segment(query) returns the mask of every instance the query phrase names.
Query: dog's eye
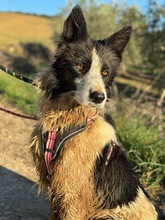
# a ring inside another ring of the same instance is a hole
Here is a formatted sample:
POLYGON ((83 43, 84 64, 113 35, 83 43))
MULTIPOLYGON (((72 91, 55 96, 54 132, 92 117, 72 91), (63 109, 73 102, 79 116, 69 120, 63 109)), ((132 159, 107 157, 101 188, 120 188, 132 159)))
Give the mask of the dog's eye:
POLYGON ((81 64, 77 64, 76 66, 78 70, 82 70, 83 69, 83 65, 81 64))
POLYGON ((109 73, 107 72, 109 71, 103 70, 102 69, 101 74, 104 76, 108 76, 109 73))

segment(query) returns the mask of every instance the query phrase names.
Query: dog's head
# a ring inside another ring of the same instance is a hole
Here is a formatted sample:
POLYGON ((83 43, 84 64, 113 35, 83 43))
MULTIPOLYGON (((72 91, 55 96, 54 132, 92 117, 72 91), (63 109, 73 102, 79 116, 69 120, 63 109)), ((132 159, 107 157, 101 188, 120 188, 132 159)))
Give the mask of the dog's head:
POLYGON ((100 108, 104 107, 106 102, 110 97, 110 87, 114 78, 116 71, 118 68, 122 58, 122 54, 126 45, 129 41, 132 30, 130 26, 125 27, 108 38, 103 40, 94 40, 90 39, 88 33, 84 16, 82 11, 79 6, 75 6, 66 20, 64 26, 61 38, 58 44, 57 49, 55 56, 55 60, 52 66, 52 73, 51 77, 48 76, 47 82, 49 82, 47 86, 47 91, 51 92, 52 98, 55 98, 63 94, 68 94, 72 95, 73 99, 77 101, 81 105, 92 107, 100 108))

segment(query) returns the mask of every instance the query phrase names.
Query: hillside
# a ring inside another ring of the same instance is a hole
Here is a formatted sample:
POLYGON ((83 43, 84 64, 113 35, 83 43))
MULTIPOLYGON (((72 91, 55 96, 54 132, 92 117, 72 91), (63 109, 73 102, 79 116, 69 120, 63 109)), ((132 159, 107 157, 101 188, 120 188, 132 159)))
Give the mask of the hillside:
POLYGON ((18 44, 21 42, 24 43, 35 42, 44 44, 45 46, 52 45, 51 38, 50 40, 53 31, 51 27, 53 22, 51 18, 42 17, 28 14, 11 13, 7 12, 1 13, 0 14, 0 28, 1 32, 0 37, 0 49, 5 48, 6 46, 18 44))

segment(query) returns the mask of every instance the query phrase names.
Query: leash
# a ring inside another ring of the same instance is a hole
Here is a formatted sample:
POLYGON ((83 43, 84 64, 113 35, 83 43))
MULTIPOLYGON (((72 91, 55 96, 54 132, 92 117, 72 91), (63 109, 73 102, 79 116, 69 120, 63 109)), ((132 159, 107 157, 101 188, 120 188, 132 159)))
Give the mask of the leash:
MULTIPOLYGON (((36 86, 36 85, 33 80, 32 80, 21 75, 16 73, 1 65, 0 66, 0 70, 1 70, 6 73, 22 81, 32 85, 35 86, 36 86)), ((39 119, 35 116, 33 117, 24 115, 17 113, 14 112, 1 107, 0 106, 0 110, 9 114, 19 117, 32 120, 36 120, 39 119)))
POLYGON ((34 86, 36 86, 36 84, 33 80, 28 78, 16 73, 1 65, 0 64, 0 69, 4 72, 20 80, 25 82, 34 86))
POLYGON ((34 120, 38 120, 37 116, 28 116, 13 112, 4 108, 0 107, 0 110, 15 116, 27 119, 34 120))

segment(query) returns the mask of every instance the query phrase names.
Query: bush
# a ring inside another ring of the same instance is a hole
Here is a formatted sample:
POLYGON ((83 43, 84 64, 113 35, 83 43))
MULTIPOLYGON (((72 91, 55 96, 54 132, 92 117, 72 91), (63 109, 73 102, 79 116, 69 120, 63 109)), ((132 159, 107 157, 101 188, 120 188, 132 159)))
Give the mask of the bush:
MULTIPOLYGON (((122 107, 120 102, 120 109, 114 115, 116 122, 117 133, 119 140, 126 150, 128 155, 130 159, 136 163, 135 168, 136 172, 138 172, 141 177, 142 182, 149 187, 155 187, 159 185, 165 186, 165 163, 164 165, 165 158, 165 154, 164 150, 165 146, 165 139, 161 137, 163 136, 158 126, 160 122, 158 119, 153 123, 155 124, 148 125, 148 118, 142 114, 137 113, 136 111, 131 115, 128 114, 129 110, 128 111, 128 107, 122 107)), ((141 108, 141 112, 143 111, 141 108)), ((146 106, 147 109, 147 103, 146 106)))

